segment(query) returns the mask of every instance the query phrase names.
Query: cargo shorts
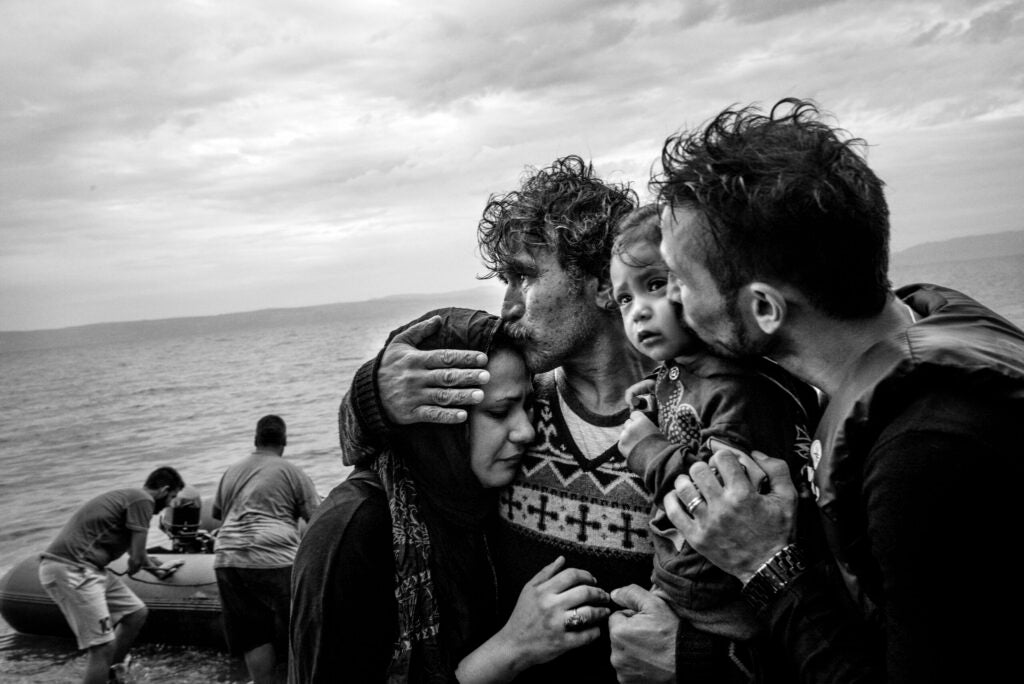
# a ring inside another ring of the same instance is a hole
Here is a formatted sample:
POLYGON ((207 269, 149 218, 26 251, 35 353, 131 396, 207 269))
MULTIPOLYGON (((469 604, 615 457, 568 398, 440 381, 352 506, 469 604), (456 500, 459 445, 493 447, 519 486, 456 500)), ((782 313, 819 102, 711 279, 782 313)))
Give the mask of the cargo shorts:
POLYGON ((42 557, 38 572, 42 587, 60 609, 76 637, 79 649, 85 649, 108 643, 115 638, 114 629, 123 617, 146 607, 144 602, 125 585, 118 576, 108 570, 99 570, 88 565, 42 557))

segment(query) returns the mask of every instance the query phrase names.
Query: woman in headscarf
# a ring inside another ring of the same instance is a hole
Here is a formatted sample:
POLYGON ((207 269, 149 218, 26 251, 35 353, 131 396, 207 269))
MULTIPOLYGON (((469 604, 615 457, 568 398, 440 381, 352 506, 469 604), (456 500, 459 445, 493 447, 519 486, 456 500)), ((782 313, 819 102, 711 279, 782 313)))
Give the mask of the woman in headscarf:
POLYGON ((523 360, 501 329, 501 320, 482 311, 451 308, 431 312, 393 332, 388 339, 417 323, 439 315, 440 328, 417 346, 421 349, 468 349, 487 353, 489 378, 482 402, 468 409, 468 423, 454 425, 420 424, 395 427, 372 466, 356 470, 323 501, 304 535, 293 569, 292 615, 289 681, 295 684, 319 682, 506 682, 523 670, 598 638, 598 628, 569 629, 577 609, 586 610, 591 624, 607 616, 609 598, 586 571, 562 568, 565 559, 557 559, 523 588, 511 618, 499 624, 497 583, 488 541, 496 527, 498 490, 511 482, 534 435, 531 379, 523 360))

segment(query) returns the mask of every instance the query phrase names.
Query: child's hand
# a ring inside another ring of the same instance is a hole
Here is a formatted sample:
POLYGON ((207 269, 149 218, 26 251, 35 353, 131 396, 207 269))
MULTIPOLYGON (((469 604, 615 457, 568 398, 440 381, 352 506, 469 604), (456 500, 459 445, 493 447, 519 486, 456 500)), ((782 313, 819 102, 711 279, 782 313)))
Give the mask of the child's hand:
POLYGON ((652 379, 645 379, 627 388, 625 395, 625 399, 626 405, 632 407, 633 405, 633 397, 637 395, 653 394, 655 391, 655 381, 652 379))
POLYGON ((632 451, 641 440, 651 434, 659 433, 658 427, 648 419, 646 415, 639 411, 633 411, 624 426, 618 442, 618 447, 623 456, 628 459, 632 451))

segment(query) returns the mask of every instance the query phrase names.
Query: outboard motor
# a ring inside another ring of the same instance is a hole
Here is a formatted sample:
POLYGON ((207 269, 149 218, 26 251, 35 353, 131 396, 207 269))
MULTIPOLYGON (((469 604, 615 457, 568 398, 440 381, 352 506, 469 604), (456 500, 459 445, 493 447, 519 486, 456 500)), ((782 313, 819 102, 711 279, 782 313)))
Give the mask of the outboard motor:
POLYGON ((168 509, 170 511, 164 530, 172 542, 172 552, 177 553, 208 553, 212 552, 213 537, 200 528, 200 521, 201 509, 197 507, 185 506, 180 506, 168 509))
POLYGON ((159 525, 171 541, 171 551, 175 553, 213 553, 214 537, 201 527, 202 503, 198 492, 187 486, 161 514, 159 525))

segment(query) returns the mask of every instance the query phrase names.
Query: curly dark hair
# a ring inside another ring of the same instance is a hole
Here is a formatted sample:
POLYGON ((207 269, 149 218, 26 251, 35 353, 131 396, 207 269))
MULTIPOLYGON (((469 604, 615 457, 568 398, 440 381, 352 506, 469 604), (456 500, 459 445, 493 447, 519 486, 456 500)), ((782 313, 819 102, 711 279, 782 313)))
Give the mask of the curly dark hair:
POLYGON ((777 102, 766 116, 755 106, 726 109, 701 128, 669 137, 662 150, 662 172, 651 179, 650 186, 660 202, 673 208, 686 207, 698 212, 705 230, 700 246, 720 289, 728 295, 755 278, 794 284, 820 311, 838 318, 861 318, 880 312, 891 288, 888 276, 889 213, 883 190, 884 185, 858 152, 867 143, 827 124, 815 101, 787 98, 777 102))
POLYGON ((548 168, 529 170, 519 189, 503 195, 490 195, 477 231, 479 253, 488 272, 480 278, 500 277, 521 250, 552 249, 559 263, 578 285, 587 276, 599 277, 606 274, 615 227, 619 220, 637 205, 636 193, 627 185, 605 183, 594 175, 593 166, 575 154, 555 160, 548 168))

